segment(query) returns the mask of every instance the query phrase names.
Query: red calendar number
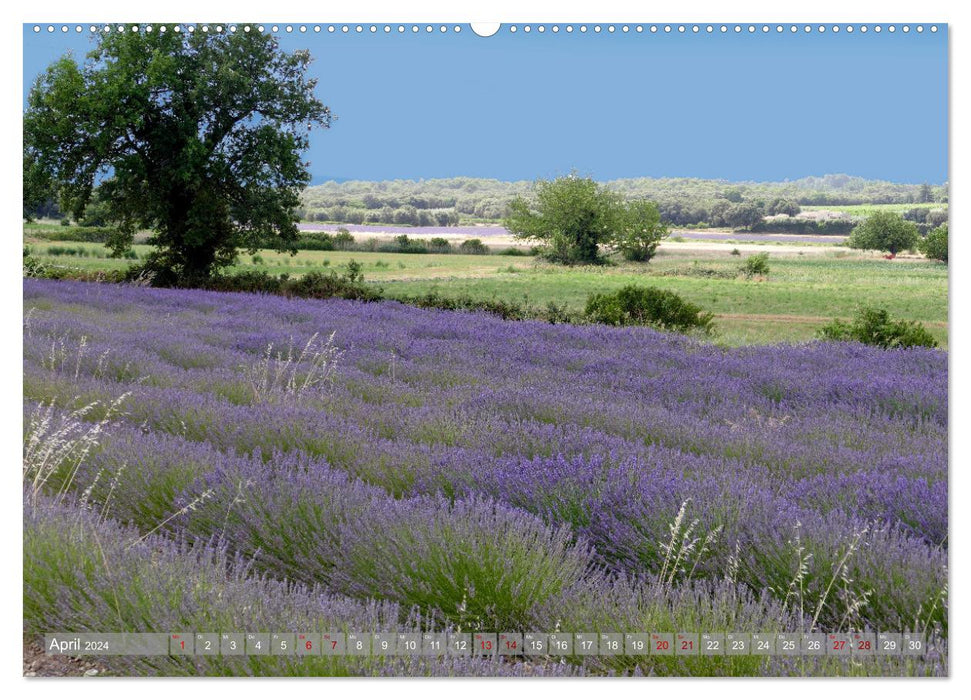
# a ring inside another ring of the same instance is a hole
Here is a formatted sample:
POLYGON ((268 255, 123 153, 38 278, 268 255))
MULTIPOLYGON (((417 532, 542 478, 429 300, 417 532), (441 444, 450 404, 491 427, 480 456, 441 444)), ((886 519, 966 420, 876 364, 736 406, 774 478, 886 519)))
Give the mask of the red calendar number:
POLYGON ((492 650, 492 641, 490 640, 482 640, 480 643, 480 648, 484 650, 492 650))
POLYGON ((656 650, 669 650, 669 642, 665 640, 658 640, 656 643, 656 650))
POLYGON ((871 642, 868 640, 860 640, 859 643, 858 650, 862 650, 867 651, 871 649, 871 642))
POLYGON ((845 646, 845 640, 833 640, 833 650, 840 651, 844 650, 845 646))

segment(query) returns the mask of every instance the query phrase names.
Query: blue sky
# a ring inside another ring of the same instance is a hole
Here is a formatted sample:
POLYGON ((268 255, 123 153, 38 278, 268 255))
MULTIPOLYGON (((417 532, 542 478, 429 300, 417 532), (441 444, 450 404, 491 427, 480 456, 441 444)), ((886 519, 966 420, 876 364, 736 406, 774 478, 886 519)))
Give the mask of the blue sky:
MULTIPOLYGON (((506 24, 495 37, 478 37, 464 24, 460 33, 396 32, 359 33, 347 33, 278 33, 284 49, 308 48, 315 59, 311 71, 319 78, 318 95, 338 117, 331 129, 314 132, 308 156, 314 183, 330 179, 378 179, 471 176, 512 180, 554 176, 575 170, 598 179, 677 176, 766 181, 840 172, 901 182, 943 182, 948 179, 947 28, 933 32, 866 32, 789 32, 726 32, 676 32, 620 32, 556 32, 510 33, 506 24)), ((24 92, 47 64, 70 49, 79 59, 93 44, 87 34, 34 32, 24 25, 24 92)))

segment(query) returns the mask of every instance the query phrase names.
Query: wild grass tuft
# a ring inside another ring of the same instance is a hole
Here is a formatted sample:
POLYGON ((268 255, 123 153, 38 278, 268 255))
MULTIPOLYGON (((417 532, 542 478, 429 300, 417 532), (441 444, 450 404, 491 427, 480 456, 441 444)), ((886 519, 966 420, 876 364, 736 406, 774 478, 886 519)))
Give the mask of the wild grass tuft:
POLYGON ((335 330, 323 343, 319 342, 320 334, 316 333, 309 339, 297 356, 292 339, 286 351, 273 352, 273 343, 269 344, 260 359, 250 367, 244 367, 244 373, 257 401, 271 401, 275 400, 294 401, 316 389, 333 381, 342 352, 334 344, 335 330))
POLYGON ((97 445, 106 428, 118 414, 121 406, 130 394, 125 393, 107 406, 102 418, 92 423, 84 419, 98 407, 100 402, 94 402, 66 414, 59 413, 53 403, 39 405, 28 419, 23 451, 23 481, 28 502, 34 503, 50 482, 55 488, 55 501, 61 501, 74 484, 74 480, 82 463, 97 445))

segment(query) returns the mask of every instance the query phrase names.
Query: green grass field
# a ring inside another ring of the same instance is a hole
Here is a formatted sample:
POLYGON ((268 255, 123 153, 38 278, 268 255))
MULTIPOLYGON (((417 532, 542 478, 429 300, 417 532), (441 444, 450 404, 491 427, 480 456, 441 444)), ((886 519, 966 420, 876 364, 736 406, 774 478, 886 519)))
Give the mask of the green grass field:
POLYGON ((947 209, 949 204, 932 202, 934 203, 876 204, 842 205, 801 205, 802 211, 837 211, 856 216, 864 216, 877 212, 888 212, 901 213, 913 209, 947 209))
MULTIPOLYGON (((366 281, 381 286, 388 297, 398 298, 436 291, 446 295, 467 294, 480 299, 504 298, 540 306, 550 301, 581 309, 591 293, 610 291, 631 283, 657 286, 674 292, 716 314, 717 342, 734 345, 805 341, 813 338, 819 328, 834 317, 849 318, 861 302, 887 308, 893 316, 923 322, 942 345, 947 347, 948 279, 946 266, 921 259, 885 260, 874 254, 809 246, 788 246, 784 252, 770 252, 770 274, 765 279, 732 276, 746 256, 759 248, 730 245, 698 245, 667 242, 649 265, 633 264, 599 267, 561 267, 528 257, 302 251, 295 256, 262 250, 257 256, 242 255, 236 269, 258 269, 273 274, 301 275, 313 270, 339 269, 353 259, 362 263, 366 281), (740 248, 742 256, 730 256, 732 247, 740 248)), ((44 263, 88 270, 124 269, 134 261, 110 258, 101 244, 31 242, 32 253, 44 263), (84 255, 48 255, 51 248, 84 249, 84 255)), ((137 244, 133 250, 142 259, 151 248, 137 244)))

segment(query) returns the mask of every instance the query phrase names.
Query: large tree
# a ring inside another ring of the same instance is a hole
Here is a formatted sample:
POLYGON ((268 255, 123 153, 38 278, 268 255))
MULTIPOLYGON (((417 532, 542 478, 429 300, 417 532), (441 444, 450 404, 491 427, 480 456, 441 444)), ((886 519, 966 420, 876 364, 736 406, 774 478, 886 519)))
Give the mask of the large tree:
POLYGON ((900 251, 915 249, 920 239, 918 227, 912 221, 906 221, 898 214, 891 212, 875 212, 855 227, 847 241, 847 245, 851 248, 868 250, 887 251, 894 255, 900 251))
POLYGON ((662 222, 658 207, 655 203, 644 200, 635 200, 625 204, 619 215, 611 244, 618 249, 626 260, 640 262, 647 262, 655 255, 658 245, 668 234, 667 226, 662 222))
POLYGON ((603 263, 601 248, 611 248, 620 252, 626 260, 646 262, 653 257, 659 244, 669 234, 656 204, 645 200, 625 201, 621 195, 589 178, 581 178, 573 174, 548 181, 538 180, 535 187, 535 199, 532 203, 520 195, 510 203, 503 224, 517 238, 546 244, 545 255, 552 261, 568 264, 603 263))
POLYGON ((282 249, 292 249, 297 236, 296 215, 301 190, 310 182, 307 164, 301 159, 313 127, 329 127, 333 115, 314 95, 316 81, 306 75, 311 58, 306 51, 283 52, 273 36, 239 25, 236 29, 179 31, 173 25, 97 34, 96 45, 81 66, 68 54, 49 66, 31 88, 24 118, 25 209, 37 200, 55 193, 64 211, 79 220, 95 189, 117 231, 109 245, 118 255, 129 248, 137 229, 150 229, 156 250, 147 263, 162 283, 196 283, 235 260, 238 249, 254 250, 270 241, 282 249))
POLYGON ((571 175, 551 180, 538 180, 535 187, 535 203, 531 204, 522 196, 516 197, 509 205, 509 212, 502 225, 517 238, 545 243, 547 247, 546 254, 552 261, 569 264, 601 262, 599 245, 610 243, 618 224, 619 196, 591 179, 571 175))

